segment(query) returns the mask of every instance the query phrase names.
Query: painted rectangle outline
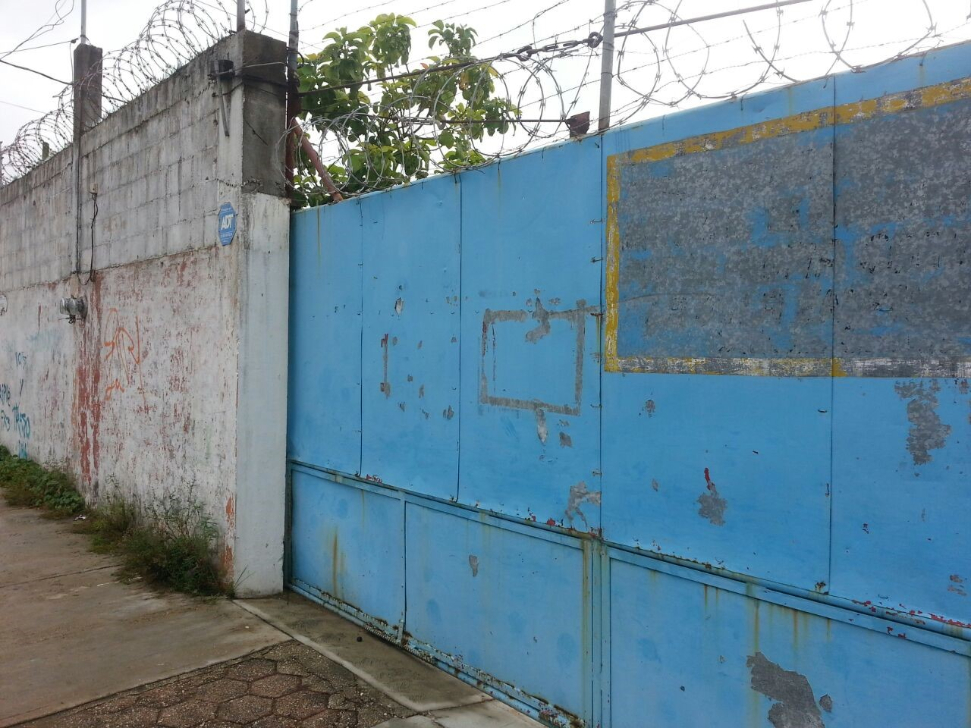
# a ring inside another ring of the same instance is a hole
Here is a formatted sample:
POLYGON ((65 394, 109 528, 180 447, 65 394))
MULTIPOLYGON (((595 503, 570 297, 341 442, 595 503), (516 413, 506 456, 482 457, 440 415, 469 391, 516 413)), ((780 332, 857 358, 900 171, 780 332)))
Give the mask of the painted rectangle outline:
POLYGON ((479 402, 483 404, 535 411, 540 410, 551 413, 579 416, 582 398, 584 350, 585 342, 585 322, 584 315, 588 310, 585 301, 579 300, 575 309, 549 312, 549 319, 571 321, 576 325, 577 339, 575 354, 574 403, 561 405, 534 400, 495 396, 489 393, 488 379, 486 375, 485 359, 488 349, 488 330, 495 322, 525 322, 530 314, 524 310, 496 310, 486 309, 483 314, 480 368, 480 385, 479 402))
POLYGON ((686 374, 732 374, 750 376, 815 377, 844 376, 888 377, 971 377, 971 358, 928 359, 906 358, 869 358, 847 357, 812 358, 659 357, 639 356, 619 357, 617 350, 617 334, 619 323, 620 232, 618 221, 621 170, 623 166, 661 161, 684 155, 731 148, 768 139, 817 130, 828 126, 847 125, 911 110, 931 108, 971 97, 971 77, 837 106, 829 106, 811 111, 724 131, 709 133, 607 156, 606 315, 604 350, 604 368, 606 372, 686 374))

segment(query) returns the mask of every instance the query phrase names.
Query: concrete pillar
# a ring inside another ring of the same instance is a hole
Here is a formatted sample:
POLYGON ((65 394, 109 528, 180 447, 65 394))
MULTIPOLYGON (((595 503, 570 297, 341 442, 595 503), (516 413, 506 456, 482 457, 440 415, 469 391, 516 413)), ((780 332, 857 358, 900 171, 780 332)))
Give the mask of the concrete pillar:
POLYGON ((228 135, 220 128, 217 165, 218 204, 229 203, 237 213, 237 235, 221 252, 235 256, 238 285, 237 318, 238 345, 237 378, 235 509, 228 545, 232 550, 232 570, 238 596, 250 598, 282 591, 285 524, 289 251, 289 205, 285 193, 283 158, 286 108, 285 43, 243 30, 215 47, 214 60, 232 60, 233 74, 212 81, 215 94, 227 94, 228 135))
POLYGON ((74 138, 76 142, 80 135, 99 122, 102 114, 102 49, 85 43, 76 47, 74 51, 74 93, 73 97, 74 111, 74 138))

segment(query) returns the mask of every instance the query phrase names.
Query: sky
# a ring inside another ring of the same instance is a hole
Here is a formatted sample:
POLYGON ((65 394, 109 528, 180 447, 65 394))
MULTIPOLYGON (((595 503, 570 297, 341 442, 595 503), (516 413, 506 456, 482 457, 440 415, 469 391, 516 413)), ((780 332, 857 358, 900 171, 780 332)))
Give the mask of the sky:
MULTIPOLYGON (((636 36, 618 44, 617 79, 614 83, 614 121, 646 117, 741 92, 756 84, 778 85, 881 60, 897 53, 971 38, 971 0, 812 0, 783 9, 781 17, 771 10, 636 36), (844 51, 838 59, 829 49, 831 42, 844 51), (920 36, 927 36, 916 49, 909 45, 920 36), (771 67, 761 56, 771 56, 777 46, 771 67), (653 102, 642 109, 645 96, 653 102), (842 40, 851 31, 850 43, 842 40)), ((383 11, 410 15, 420 25, 413 33, 413 58, 427 52, 427 25, 436 19, 469 24, 478 30, 481 56, 557 39, 583 38, 601 27, 604 0, 300 0, 301 52, 319 51, 324 34, 340 26, 357 27, 383 11)), ((65 82, 71 78, 71 53, 80 31, 80 0, 0 0, 0 59, 40 71, 65 82), (13 53, 13 49, 55 17, 59 8, 61 21, 13 53)), ((600 62, 599 51, 551 61, 552 72, 535 76, 507 65, 510 93, 518 98, 524 115, 552 116, 587 111, 596 119, 600 62)), ((55 108, 63 84, 0 63, 0 143, 11 141, 22 124, 55 108)), ((158 4, 158 0, 88 0, 88 39, 107 51, 120 48, 136 38, 158 4)), ((665 0, 629 2, 618 0, 618 23, 640 27, 667 22, 675 10, 679 18, 694 18, 716 12, 762 4, 768 0, 665 0)), ((253 0, 254 16, 267 34, 285 39, 289 23, 289 0, 253 0)), ((233 12, 234 0, 181 0, 215 12, 217 5, 233 12)))

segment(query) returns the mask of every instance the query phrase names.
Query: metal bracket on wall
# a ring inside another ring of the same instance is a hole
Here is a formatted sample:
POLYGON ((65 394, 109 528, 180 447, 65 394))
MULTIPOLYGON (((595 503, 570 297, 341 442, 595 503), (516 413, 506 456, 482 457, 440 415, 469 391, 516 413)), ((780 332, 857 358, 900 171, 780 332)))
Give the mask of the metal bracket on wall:
POLYGON ((234 61, 227 59, 214 59, 210 61, 210 69, 209 78, 217 82, 220 88, 217 92, 220 100, 220 104, 222 124, 224 135, 230 137, 228 119, 228 113, 226 103, 226 94, 230 92, 226 88, 225 82, 230 81, 234 76, 234 61))

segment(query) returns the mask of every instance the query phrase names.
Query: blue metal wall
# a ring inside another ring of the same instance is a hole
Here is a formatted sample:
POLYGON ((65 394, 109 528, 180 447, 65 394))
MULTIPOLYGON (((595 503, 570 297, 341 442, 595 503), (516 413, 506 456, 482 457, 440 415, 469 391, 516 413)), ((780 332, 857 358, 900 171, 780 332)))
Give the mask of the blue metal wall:
POLYGON ((622 129, 467 172, 300 213, 293 216, 290 363, 290 584, 295 588, 552 724, 600 726, 971 726, 971 486, 971 393, 971 115, 971 47, 960 46, 856 74, 839 76, 622 129))

